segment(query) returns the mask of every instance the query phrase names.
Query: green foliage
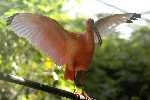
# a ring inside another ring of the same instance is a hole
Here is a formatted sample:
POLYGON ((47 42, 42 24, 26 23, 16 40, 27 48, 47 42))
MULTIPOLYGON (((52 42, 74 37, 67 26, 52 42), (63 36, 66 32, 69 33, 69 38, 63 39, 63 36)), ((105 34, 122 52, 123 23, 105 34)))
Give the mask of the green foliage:
POLYGON ((146 27, 144 27, 137 30, 132 33, 132 37, 128 40, 121 39, 115 36, 116 37, 110 37, 104 40, 102 45, 101 47, 97 47, 95 54, 93 58, 92 64, 90 65, 90 69, 87 73, 86 87, 86 91, 93 96, 94 96, 99 100, 143 100, 150 99, 150 95, 149 97, 150 91, 150 61, 149 63, 150 55, 150 29, 146 27))
MULTIPOLYGON (((116 36, 109 37, 103 40, 102 46, 97 46, 92 62, 86 75, 85 89, 90 95, 95 97, 99 100, 130 100, 141 100, 150 99, 149 95, 150 89, 150 53, 150 28, 144 27, 137 30, 132 33, 132 37, 128 40, 121 39, 116 36)), ((63 5, 68 1, 66 0, 58 0, 56 3, 56 0, 1 0, 0 3, 0 71, 24 77, 24 78, 36 81, 56 87, 71 91, 75 88, 72 83, 73 82, 65 81, 63 77, 63 67, 60 71, 50 58, 48 58, 43 55, 25 40, 21 38, 19 38, 12 32, 8 30, 6 25, 5 18, 15 13, 22 12, 28 12, 39 13, 50 17, 55 19, 61 23, 66 29, 73 31, 83 31, 83 22, 84 18, 70 19, 62 10, 63 5)), ((17 85, 1 81, 0 80, 0 100, 62 100, 66 100, 66 98, 62 98, 51 94, 48 94, 17 85)), ((80 3, 80 0, 77 0, 77 3, 80 3)))
MULTIPOLYGON (((50 58, 48 58, 40 53, 40 52, 25 40, 21 38, 18 38, 14 33, 9 30, 8 29, 6 23, 6 18, 10 16, 15 13, 26 12, 39 13, 50 17, 55 19, 61 23, 64 26, 68 29, 75 27, 75 25, 80 26, 82 26, 81 23, 82 18, 75 20, 69 19, 69 18, 62 10, 63 5, 68 1, 66 0, 60 0, 56 2, 56 0, 4 0, 0 1, 0 54, 0 71, 1 71, 24 77, 24 78, 36 81, 56 87, 69 90, 70 91, 72 91, 74 87, 71 82, 66 82, 63 77, 63 67, 60 71, 50 58), (73 23, 77 22, 74 24, 70 25, 72 26, 67 28, 69 21, 73 23)), ((62 98, 57 96, 51 95, 37 91, 24 87, 0 81, 0 100, 36 100, 49 100, 50 97, 51 99, 52 100, 59 100, 62 98)), ((76 31, 80 30, 81 32, 81 27, 77 27, 76 31)))

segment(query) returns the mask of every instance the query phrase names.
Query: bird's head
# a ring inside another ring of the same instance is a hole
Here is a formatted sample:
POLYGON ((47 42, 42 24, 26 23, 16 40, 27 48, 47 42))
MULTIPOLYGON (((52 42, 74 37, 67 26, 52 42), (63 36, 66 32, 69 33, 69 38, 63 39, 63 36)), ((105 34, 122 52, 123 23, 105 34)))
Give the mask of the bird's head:
POLYGON ((98 43, 101 45, 102 44, 102 40, 99 32, 93 19, 89 18, 86 22, 86 30, 89 32, 95 33, 93 34, 96 35, 98 43))
POLYGON ((86 21, 86 24, 91 25, 95 24, 94 23, 94 20, 90 18, 86 21))
POLYGON ((88 29, 88 30, 92 28, 94 24, 94 20, 90 18, 90 20, 89 18, 86 22, 86 29, 88 29))

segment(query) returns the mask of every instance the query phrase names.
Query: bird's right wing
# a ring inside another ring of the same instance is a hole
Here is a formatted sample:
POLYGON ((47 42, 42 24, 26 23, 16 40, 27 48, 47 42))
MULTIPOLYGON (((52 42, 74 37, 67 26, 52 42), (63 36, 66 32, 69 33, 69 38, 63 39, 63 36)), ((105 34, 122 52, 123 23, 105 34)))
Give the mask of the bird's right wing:
POLYGON ((65 57, 66 49, 66 43, 67 31, 66 31, 54 20, 44 16, 36 14, 26 13, 19 13, 12 16, 8 19, 8 23, 12 31, 13 31, 19 36, 27 39, 28 40, 43 53, 52 58, 56 64, 60 65, 65 63, 66 59, 65 57))
POLYGON ((136 19, 141 17, 141 15, 140 14, 132 13, 127 13, 123 14, 116 14, 108 16, 98 20, 98 21, 95 22, 95 26, 97 29, 97 34, 95 34, 95 41, 98 41, 98 34, 100 36, 101 35, 105 35, 108 31, 108 33, 112 32, 113 29, 119 25, 123 23, 132 23, 132 20, 138 20, 136 19))

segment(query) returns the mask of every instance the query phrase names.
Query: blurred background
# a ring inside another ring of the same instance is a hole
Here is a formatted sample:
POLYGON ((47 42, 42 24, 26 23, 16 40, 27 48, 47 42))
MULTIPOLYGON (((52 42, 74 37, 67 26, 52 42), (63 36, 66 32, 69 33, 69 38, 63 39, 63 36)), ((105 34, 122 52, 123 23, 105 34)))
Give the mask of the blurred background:
MULTIPOLYGON (((6 18, 10 16, 15 13, 26 12, 39 13, 43 15, 48 16, 59 21, 61 25, 65 27, 67 30, 80 32, 84 30, 84 23, 86 19, 90 17, 96 20, 105 16, 117 13, 134 12, 142 14, 142 18, 138 21, 134 21, 134 24, 124 24, 117 27, 115 32, 103 38, 103 42, 102 46, 97 45, 95 51, 92 62, 86 75, 86 81, 84 86, 85 90, 89 95, 93 96, 99 100, 150 100, 150 34, 150 6, 149 8, 150 1, 146 0, 81 0, 0 0, 0 71, 3 72, 23 77, 27 79, 42 83, 69 91, 73 92, 74 88, 74 84, 69 81, 65 81, 63 77, 63 73, 64 69, 59 67, 54 64, 52 60, 43 55, 30 44, 26 40, 17 37, 14 33, 9 30, 6 24, 6 18)), ((26 87, 2 81, 0 81, 0 100, 69 100, 69 99, 60 97, 55 95, 49 94, 39 91, 34 90, 26 87)))

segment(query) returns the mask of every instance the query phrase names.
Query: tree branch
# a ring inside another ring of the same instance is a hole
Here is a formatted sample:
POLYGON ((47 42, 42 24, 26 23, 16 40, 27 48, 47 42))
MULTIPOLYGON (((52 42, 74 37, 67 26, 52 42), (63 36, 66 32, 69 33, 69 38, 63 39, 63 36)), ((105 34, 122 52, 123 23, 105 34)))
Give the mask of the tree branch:
POLYGON ((16 76, 7 74, 2 72, 0 72, 0 80, 3 80, 9 82, 18 84, 26 86, 34 89, 43 91, 49 93, 50 93, 64 97, 69 98, 75 100, 85 100, 85 97, 81 96, 78 96, 70 92, 63 90, 53 87, 50 87, 50 86, 39 83, 33 81, 27 80, 21 77, 16 76))

